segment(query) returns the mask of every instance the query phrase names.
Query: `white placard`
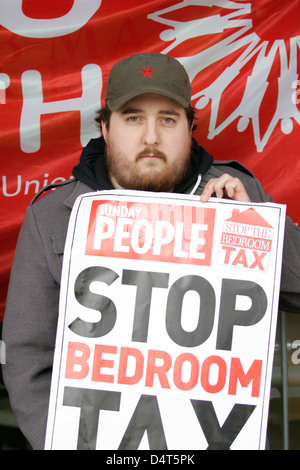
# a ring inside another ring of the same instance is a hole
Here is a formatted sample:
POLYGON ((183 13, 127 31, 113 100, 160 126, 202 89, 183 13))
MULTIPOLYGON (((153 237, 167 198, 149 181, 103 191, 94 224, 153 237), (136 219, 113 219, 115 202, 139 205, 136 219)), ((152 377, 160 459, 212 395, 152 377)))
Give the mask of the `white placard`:
POLYGON ((252 204, 212 198, 208 203, 200 203, 198 197, 191 196, 116 190, 85 194, 77 199, 71 215, 65 249, 57 336, 45 449, 96 449, 115 450, 154 449, 158 450, 211 449, 264 449, 265 445, 279 293, 285 214, 285 206, 270 203, 252 204))

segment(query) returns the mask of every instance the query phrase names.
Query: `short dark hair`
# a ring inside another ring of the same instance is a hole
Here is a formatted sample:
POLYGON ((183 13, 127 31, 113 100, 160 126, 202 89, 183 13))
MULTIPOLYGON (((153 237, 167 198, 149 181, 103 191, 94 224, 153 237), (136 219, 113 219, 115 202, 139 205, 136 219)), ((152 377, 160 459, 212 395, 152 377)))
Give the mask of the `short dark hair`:
MULTIPOLYGON (((95 120, 99 125, 101 128, 101 122, 105 122, 104 123, 107 129, 109 129, 110 119, 112 111, 109 109, 107 105, 105 105, 105 106, 98 111, 97 111, 95 120)), ((197 119, 196 116, 196 109, 190 105, 189 107, 185 109, 189 126, 192 126, 192 131, 196 130, 197 126, 194 121, 197 119)))

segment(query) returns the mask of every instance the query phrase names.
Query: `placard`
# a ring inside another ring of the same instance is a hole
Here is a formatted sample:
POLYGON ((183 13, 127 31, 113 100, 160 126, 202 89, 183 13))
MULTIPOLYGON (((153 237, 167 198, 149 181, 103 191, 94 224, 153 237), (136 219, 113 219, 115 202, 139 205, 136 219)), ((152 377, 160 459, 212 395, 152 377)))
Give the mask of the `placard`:
POLYGON ((280 280, 285 213, 285 206, 271 203, 237 203, 229 200, 212 198, 206 203, 200 203, 198 196, 113 190, 85 194, 77 199, 71 215, 64 255, 59 317, 45 449, 141 450, 260 449, 265 448, 280 280))

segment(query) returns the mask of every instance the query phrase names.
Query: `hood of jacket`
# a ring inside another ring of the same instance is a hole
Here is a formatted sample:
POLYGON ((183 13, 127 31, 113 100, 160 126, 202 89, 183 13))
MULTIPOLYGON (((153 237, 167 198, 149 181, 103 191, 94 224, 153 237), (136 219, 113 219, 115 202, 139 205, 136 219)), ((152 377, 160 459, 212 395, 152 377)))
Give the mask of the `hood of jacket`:
MULTIPOLYGON (((102 136, 101 138, 91 139, 87 146, 83 148, 79 163, 73 168, 73 176, 89 186, 92 190, 114 189, 108 177, 105 162, 105 142, 102 136)), ((213 157, 193 139, 191 162, 189 172, 187 178, 174 189, 174 192, 179 193, 183 193, 188 192, 189 188, 194 186, 197 181, 198 175, 204 175, 209 169, 213 162, 213 157)))

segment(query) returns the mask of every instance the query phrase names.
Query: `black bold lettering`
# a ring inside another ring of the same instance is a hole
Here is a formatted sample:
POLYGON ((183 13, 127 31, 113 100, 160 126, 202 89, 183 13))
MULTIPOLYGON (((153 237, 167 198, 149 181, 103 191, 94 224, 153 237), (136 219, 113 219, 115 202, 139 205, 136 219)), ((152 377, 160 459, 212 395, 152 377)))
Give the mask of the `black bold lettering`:
POLYGON ((224 279, 222 283, 222 288, 220 304, 220 311, 216 349, 231 350, 232 346, 233 326, 250 326, 256 324, 262 319, 266 312, 267 306, 267 297, 265 292, 261 286, 252 281, 231 279, 224 279), (240 310, 236 309, 236 300, 238 296, 243 296, 248 297, 251 301, 251 307, 247 310, 240 310))
POLYGON ((188 347, 193 347, 198 346, 206 341, 210 335, 213 327, 215 310, 215 296, 213 288, 207 280, 199 276, 193 275, 187 275, 177 280, 170 289, 167 303, 166 320, 166 327, 169 335, 174 342, 181 346, 188 347), (199 314, 197 327, 194 331, 188 332, 183 329, 181 320, 182 312, 182 307, 184 296, 189 291, 195 291, 199 294, 200 302, 199 314))
POLYGON ((123 437, 118 450, 137 450, 145 432, 147 432, 150 449, 157 450, 166 450, 167 446, 160 413, 156 396, 146 395, 141 395, 140 399, 123 437))
POLYGON ((80 419, 78 435, 77 450, 95 450, 97 437, 99 414, 100 410, 104 410, 119 411, 121 395, 120 392, 105 391, 71 387, 65 387, 64 390, 63 405, 77 407, 81 408, 80 415, 80 419))
POLYGON ((132 341, 141 342, 147 342, 150 309, 151 303, 152 290, 154 287, 161 288, 168 288, 168 283, 169 275, 165 273, 146 272, 131 270, 124 270, 121 284, 137 286, 135 309, 133 329, 132 337, 132 341))
POLYGON ((235 404, 222 427, 220 427, 212 402, 199 400, 191 400, 192 404, 200 425, 205 435, 208 445, 207 450, 229 450, 231 445, 234 441, 253 412, 256 407, 252 405, 235 404))
POLYGON ((75 282, 74 290, 75 296, 78 302, 85 307, 99 311, 101 314, 101 319, 97 322, 90 322, 77 318, 68 326, 74 333, 86 338, 96 338, 104 336, 111 331, 115 324, 117 314, 115 305, 112 300, 105 296, 97 294, 91 292, 89 288, 92 282, 98 281, 110 285, 119 277, 118 274, 109 268, 94 266, 83 270, 78 276, 75 282))

